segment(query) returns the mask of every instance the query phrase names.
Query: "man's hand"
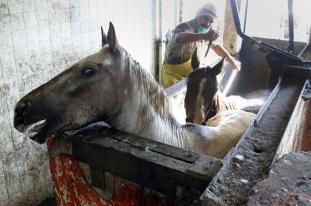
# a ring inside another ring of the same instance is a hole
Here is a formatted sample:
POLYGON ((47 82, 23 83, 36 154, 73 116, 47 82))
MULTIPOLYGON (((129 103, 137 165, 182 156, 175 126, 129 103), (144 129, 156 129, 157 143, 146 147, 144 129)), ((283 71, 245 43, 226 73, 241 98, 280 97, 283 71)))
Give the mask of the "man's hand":
POLYGON ((239 71, 240 71, 241 67, 241 63, 232 57, 227 59, 231 66, 232 66, 234 70, 239 71))
POLYGON ((203 40, 210 41, 214 41, 219 38, 219 32, 215 30, 211 29, 205 34, 204 33, 203 40))

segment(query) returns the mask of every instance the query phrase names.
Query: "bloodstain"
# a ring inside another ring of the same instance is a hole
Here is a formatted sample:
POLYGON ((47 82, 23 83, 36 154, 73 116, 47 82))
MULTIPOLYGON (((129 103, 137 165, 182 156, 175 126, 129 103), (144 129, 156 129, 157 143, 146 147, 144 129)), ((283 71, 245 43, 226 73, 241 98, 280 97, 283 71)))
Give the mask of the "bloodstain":
POLYGON ((157 196, 152 194, 148 194, 144 193, 140 187, 136 185, 130 183, 126 184, 122 184, 118 190, 114 194, 112 199, 108 202, 104 200, 93 190, 86 180, 77 162, 69 155, 59 155, 54 158, 50 160, 50 167, 56 198, 57 204, 60 206, 74 206, 79 205, 102 206, 164 206, 163 200, 157 196))

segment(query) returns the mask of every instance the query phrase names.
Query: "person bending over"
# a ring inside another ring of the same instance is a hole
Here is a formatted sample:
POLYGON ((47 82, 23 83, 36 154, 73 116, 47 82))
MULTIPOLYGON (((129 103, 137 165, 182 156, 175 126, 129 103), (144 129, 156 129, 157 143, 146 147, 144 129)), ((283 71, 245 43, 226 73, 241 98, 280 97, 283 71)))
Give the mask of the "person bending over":
POLYGON ((196 48, 198 49, 199 57, 200 58, 204 57, 209 42, 212 41, 211 47, 217 55, 222 57, 226 57, 226 60, 231 64, 233 69, 240 70, 240 62, 234 59, 224 47, 215 42, 219 37, 219 33, 215 30, 212 29, 212 25, 217 15, 215 6, 211 3, 207 3, 198 10, 196 14, 194 19, 180 24, 174 29, 172 37, 169 41, 166 48, 165 52, 165 56, 163 64, 161 68, 161 85, 166 88, 178 81, 186 77, 192 70, 191 63, 191 59, 192 55, 196 48))

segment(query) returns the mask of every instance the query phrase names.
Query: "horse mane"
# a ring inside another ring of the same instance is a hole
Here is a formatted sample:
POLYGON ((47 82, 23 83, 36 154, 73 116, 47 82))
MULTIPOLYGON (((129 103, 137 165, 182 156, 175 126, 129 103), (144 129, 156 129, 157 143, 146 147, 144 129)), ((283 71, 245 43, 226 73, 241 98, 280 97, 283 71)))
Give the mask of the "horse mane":
MULTIPOLYGON (((156 113, 160 115, 161 118, 166 119, 169 115, 171 111, 171 107, 170 102, 167 97, 165 93, 158 83, 155 80, 152 75, 149 74, 140 64, 140 63, 133 59, 131 55, 125 50, 126 56, 129 66, 130 73, 131 77, 136 77, 136 81, 139 89, 140 88, 141 88, 143 93, 145 94, 148 101, 153 108, 156 113)), ((136 91, 139 92, 141 91, 136 91)))

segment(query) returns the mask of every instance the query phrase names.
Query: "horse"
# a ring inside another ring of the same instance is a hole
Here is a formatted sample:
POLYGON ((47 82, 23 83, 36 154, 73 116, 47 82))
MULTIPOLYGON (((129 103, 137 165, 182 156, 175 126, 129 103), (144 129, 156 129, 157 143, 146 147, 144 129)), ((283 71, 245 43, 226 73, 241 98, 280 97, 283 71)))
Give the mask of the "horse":
POLYGON ((82 59, 52 79, 32 91, 20 99, 15 106, 14 115, 14 127, 21 132, 28 133, 31 139, 41 144, 45 142, 48 137, 54 134, 61 134, 67 131, 79 129, 95 122, 104 121, 112 128, 156 141, 219 158, 223 158, 232 147, 237 143, 241 136, 254 120, 255 115, 247 112, 235 110, 219 113, 218 117, 223 119, 222 123, 216 127, 210 127, 193 124, 184 124, 177 122, 171 111, 171 105, 164 91, 150 74, 136 61, 130 55, 118 42, 113 24, 110 22, 107 37, 102 29, 102 48, 97 52, 82 59))
POLYGON ((197 54, 197 50, 195 50, 192 56, 191 64, 193 71, 189 75, 187 79, 186 94, 185 93, 184 105, 186 112, 186 122, 205 125, 205 122, 211 117, 215 115, 219 111, 216 111, 215 96, 218 90, 218 88, 216 76, 222 72, 224 58, 220 61, 212 68, 208 66, 203 68, 199 68, 200 64, 197 54))
POLYGON ((199 68, 200 62, 197 55, 197 51, 195 50, 192 56, 191 63, 193 70, 189 75, 187 79, 187 85, 184 103, 184 107, 186 111, 186 122, 205 125, 215 126, 215 122, 219 122, 220 121, 210 120, 210 119, 220 112, 228 110, 240 110, 240 109, 251 112, 257 113, 259 109, 262 105, 264 101, 267 97, 269 93, 267 90, 262 90, 254 92, 251 94, 249 94, 247 99, 241 97, 236 95, 232 95, 226 98, 222 93, 218 91, 217 75, 218 75, 222 72, 224 60, 224 57, 214 66, 212 68, 208 66, 206 67, 199 68))

